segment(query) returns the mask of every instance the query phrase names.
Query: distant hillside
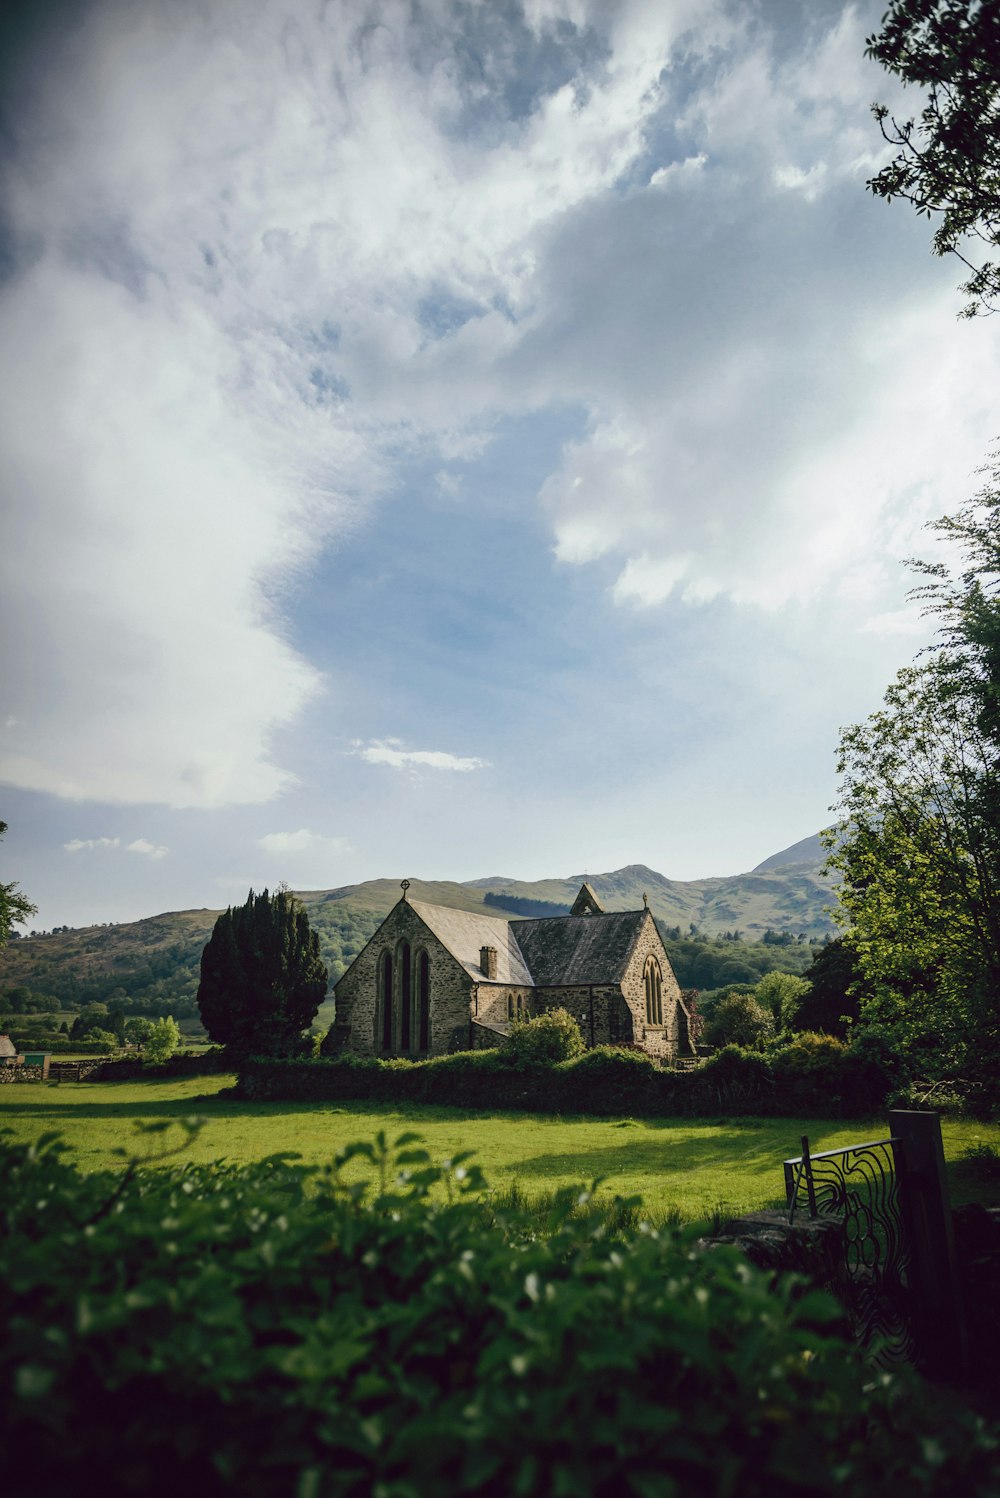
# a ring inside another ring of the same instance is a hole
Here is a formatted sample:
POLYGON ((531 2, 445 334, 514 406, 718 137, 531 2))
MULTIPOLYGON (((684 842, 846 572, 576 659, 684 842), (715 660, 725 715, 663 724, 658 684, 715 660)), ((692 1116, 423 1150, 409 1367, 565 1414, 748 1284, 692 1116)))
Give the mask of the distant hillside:
POLYGON ((814 834, 767 858, 752 871, 756 874, 794 867, 808 867, 817 872, 821 868, 827 855, 827 851, 821 839, 822 834, 814 834))
MULTIPOLYGON (((696 881, 673 881, 641 864, 608 873, 524 882, 498 876, 463 882, 410 880, 410 898, 515 920, 524 914, 569 908, 586 876, 607 910, 641 909, 644 892, 663 931, 688 938, 692 925, 702 937, 741 932, 744 943, 759 943, 767 932, 789 932, 806 942, 830 936, 835 929, 824 911, 833 901, 830 886, 817 872, 823 856, 816 839, 805 839, 747 874, 696 881), (817 852, 811 862, 804 856, 814 844, 817 852)), ((65 1010, 100 1001, 133 1012, 194 1014, 201 952, 219 911, 202 909, 162 914, 136 922, 63 931, 15 941, 0 955, 0 1014, 14 1007, 10 990, 53 996, 65 1010)), ((400 881, 387 878, 331 890, 300 893, 335 983, 400 897, 400 881)), ((712 975, 706 970, 698 985, 709 986, 712 975)))

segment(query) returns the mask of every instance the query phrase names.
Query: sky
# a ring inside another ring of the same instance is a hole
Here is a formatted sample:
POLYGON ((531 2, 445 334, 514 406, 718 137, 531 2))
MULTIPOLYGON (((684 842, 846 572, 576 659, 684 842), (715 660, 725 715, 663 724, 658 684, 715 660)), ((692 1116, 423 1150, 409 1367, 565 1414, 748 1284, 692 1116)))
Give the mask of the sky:
POLYGON ((911 600, 905 558, 939 554, 926 524, 973 495, 993 442, 1000 341, 994 320, 959 321, 961 266, 932 257, 927 222, 865 190, 887 155, 869 109, 876 98, 911 116, 919 106, 863 54, 884 5, 804 0, 53 0, 10 6, 0 32, 0 818, 8 823, 0 869, 38 904, 37 929, 242 901, 249 887, 331 888, 370 878, 554 878, 644 863, 677 880, 741 872, 830 822, 838 730, 874 710, 894 673, 932 637, 911 600))

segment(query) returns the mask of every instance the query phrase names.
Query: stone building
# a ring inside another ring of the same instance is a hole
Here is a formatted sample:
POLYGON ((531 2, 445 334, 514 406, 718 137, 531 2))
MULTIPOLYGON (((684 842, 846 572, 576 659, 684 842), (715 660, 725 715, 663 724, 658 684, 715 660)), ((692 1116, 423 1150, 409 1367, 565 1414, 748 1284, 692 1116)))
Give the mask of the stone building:
POLYGON ((632 1042, 656 1057, 692 1053, 687 1012, 650 910, 605 913, 591 885, 584 883, 568 916, 512 921, 408 899, 405 880, 402 897, 335 987, 336 1021, 322 1046, 326 1054, 347 1050, 358 1054, 420 1058, 499 1044, 513 1021, 562 1007, 574 1016, 588 1046, 632 1042))

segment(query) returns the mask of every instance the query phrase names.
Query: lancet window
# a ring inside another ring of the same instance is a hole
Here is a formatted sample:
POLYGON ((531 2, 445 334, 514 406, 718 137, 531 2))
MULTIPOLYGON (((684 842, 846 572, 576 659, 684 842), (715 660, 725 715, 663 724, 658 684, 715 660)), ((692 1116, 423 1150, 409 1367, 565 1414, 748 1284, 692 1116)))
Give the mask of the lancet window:
POLYGON ((430 987, 429 956, 425 949, 418 954, 417 966, 417 1051, 424 1053, 429 1050, 430 1038, 430 987))
POLYGON ((382 954, 378 965, 377 994, 377 1006, 382 1050, 388 1052, 392 1051, 393 1031, 393 960, 391 952, 385 950, 382 954))
POLYGON ((644 975, 646 1023, 652 1026, 663 1026, 662 998, 662 973, 657 959, 651 955, 646 962, 644 975))

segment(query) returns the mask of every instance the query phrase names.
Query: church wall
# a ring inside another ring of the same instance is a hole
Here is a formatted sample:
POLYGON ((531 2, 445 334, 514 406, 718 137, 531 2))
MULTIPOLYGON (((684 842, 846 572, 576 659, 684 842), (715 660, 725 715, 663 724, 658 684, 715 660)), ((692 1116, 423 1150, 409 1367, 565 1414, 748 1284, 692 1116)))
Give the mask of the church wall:
POLYGON ((577 1021, 586 1046, 607 1045, 622 1036, 612 1034, 612 1015, 621 998, 621 990, 615 985, 579 985, 575 986, 548 986, 537 990, 537 1013, 563 1008, 577 1021))
POLYGON ((622 992, 632 1013, 635 1040, 644 1046, 650 1055, 664 1057, 676 1054, 678 1047, 678 1012, 681 1001, 680 989, 651 914, 647 914, 622 983, 622 992), (660 964, 662 979, 662 1006, 664 1023, 662 1028, 646 1024, 644 972, 648 955, 654 955, 660 964))
POLYGON ((430 1022, 429 1049, 421 1057, 442 1055, 469 1048, 470 999, 474 984, 468 974, 406 902, 401 900, 335 987, 337 1026, 350 1025, 349 1049, 356 1054, 369 1055, 404 1054, 416 1056, 417 1035, 413 1033, 413 1047, 405 1053, 398 1048, 398 1034, 392 1053, 381 1049, 381 1035, 376 1036, 377 983, 378 965, 386 948, 394 955, 394 984, 400 981, 395 955, 398 942, 409 941, 413 957, 413 983, 416 987, 416 956, 421 949, 427 950, 430 964, 430 1022))
POLYGON ((510 1016, 509 1001, 514 1000, 514 1016, 518 1015, 517 1000, 521 999, 521 1018, 531 1018, 540 1012, 535 1001, 535 990, 530 987, 511 985, 479 984, 473 998, 473 1017, 487 1024, 507 1024, 510 1016))

